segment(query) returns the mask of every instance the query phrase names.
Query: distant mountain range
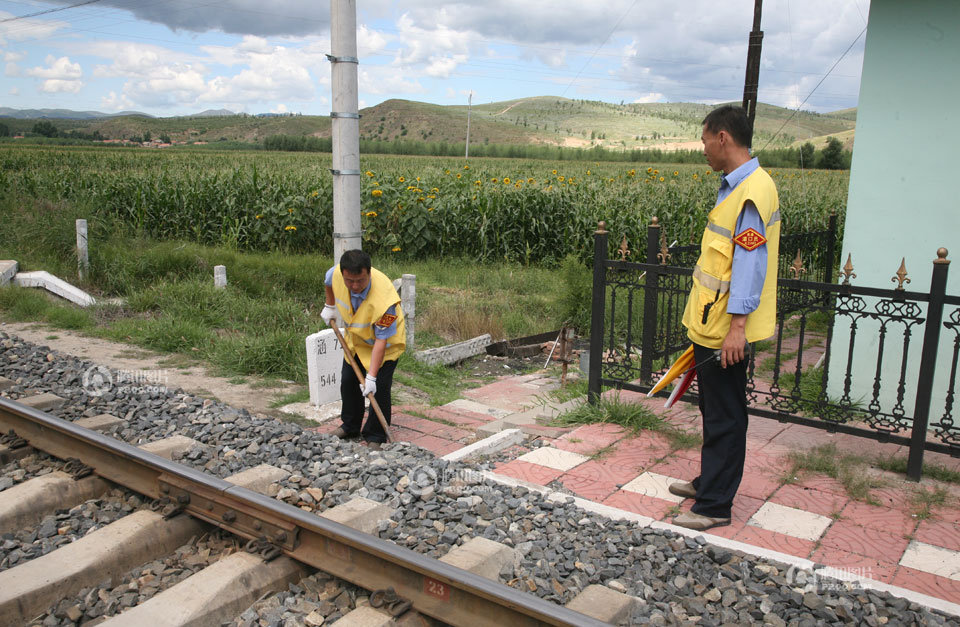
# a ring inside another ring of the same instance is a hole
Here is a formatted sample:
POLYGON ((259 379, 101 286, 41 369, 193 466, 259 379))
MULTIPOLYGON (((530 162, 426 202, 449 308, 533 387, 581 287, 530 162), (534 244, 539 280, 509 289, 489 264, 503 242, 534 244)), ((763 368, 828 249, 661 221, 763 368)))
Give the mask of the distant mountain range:
MULTIPOLYGON (((653 149, 700 149, 701 120, 713 106, 695 103, 611 103, 544 96, 471 106, 434 104, 398 99, 392 99, 361 110, 360 129, 361 139, 379 141, 439 142, 463 144, 469 114, 471 118, 470 144, 485 143, 505 145, 537 144, 581 148, 601 147, 612 150, 653 149)), ((0 107, 0 122, 12 133, 30 133, 37 119, 49 119, 63 132, 97 133, 105 138, 167 137, 175 142, 206 142, 229 141, 255 143, 275 135, 331 137, 331 120, 329 116, 263 113, 254 115, 223 110, 209 110, 188 116, 162 117, 131 111, 109 114, 92 111, 79 112, 60 109, 20 110, 0 107)), ((857 111, 851 108, 829 113, 800 111, 759 103, 755 126, 755 143, 761 147, 796 146, 808 140, 820 149, 830 136, 839 139, 847 149, 852 149, 857 111)))

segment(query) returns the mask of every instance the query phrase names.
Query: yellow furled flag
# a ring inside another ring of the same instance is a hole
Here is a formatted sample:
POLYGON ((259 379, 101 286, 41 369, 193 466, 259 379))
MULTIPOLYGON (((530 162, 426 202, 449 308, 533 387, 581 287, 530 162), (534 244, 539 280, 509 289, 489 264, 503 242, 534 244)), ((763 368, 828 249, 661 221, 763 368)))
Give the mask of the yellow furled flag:
POLYGON ((647 396, 650 397, 663 389, 672 381, 689 370, 694 366, 694 348, 692 344, 681 355, 648 393, 647 396))

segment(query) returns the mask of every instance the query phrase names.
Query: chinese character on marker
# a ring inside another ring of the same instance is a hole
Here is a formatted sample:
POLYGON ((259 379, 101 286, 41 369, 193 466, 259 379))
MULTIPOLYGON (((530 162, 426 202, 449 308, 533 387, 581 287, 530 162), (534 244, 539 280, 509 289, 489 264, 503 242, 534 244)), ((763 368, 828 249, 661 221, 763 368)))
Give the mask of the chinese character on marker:
POLYGON ((321 356, 322 355, 326 354, 327 349, 326 347, 325 340, 320 340, 319 343, 318 348, 318 352, 321 356))

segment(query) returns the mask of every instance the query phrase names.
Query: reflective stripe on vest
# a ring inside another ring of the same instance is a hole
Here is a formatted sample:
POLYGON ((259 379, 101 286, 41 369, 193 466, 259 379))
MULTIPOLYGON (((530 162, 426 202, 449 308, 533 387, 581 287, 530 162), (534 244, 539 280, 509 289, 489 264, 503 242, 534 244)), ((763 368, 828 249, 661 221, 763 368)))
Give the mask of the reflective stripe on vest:
POLYGON ((706 226, 707 229, 720 235, 732 239, 733 235, 731 231, 721 226, 711 222, 708 222, 706 226))
POLYGON ((695 267, 692 275, 700 284, 708 289, 715 291, 719 290, 722 295, 730 290, 730 281, 723 281, 704 272, 698 263, 695 267))

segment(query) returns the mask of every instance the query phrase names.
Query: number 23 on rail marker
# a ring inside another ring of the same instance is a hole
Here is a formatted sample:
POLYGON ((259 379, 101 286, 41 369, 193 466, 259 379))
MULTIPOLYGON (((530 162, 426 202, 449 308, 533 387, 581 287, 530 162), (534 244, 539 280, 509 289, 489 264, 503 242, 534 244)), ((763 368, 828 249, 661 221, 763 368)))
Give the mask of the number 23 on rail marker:
POLYGON ((450 601, 450 589, 448 585, 444 583, 428 577, 424 577, 424 593, 445 601, 450 601))

